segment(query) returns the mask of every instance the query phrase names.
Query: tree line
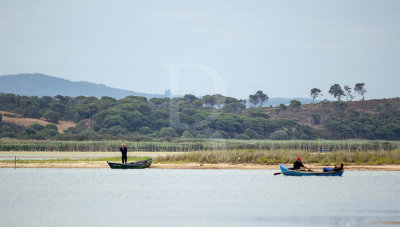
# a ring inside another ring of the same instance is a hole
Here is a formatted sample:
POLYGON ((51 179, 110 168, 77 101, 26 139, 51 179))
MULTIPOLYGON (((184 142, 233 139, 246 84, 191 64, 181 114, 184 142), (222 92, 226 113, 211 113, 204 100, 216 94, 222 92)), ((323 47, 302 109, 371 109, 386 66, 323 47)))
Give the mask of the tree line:
MULTIPOLYGON (((192 138, 226 138, 249 139, 261 139, 278 138, 283 132, 283 139, 314 139, 315 135, 310 127, 299 123, 291 119, 269 119, 268 115, 256 108, 246 112, 246 100, 242 100, 217 94, 204 96, 199 98, 189 93, 183 97, 169 98, 153 98, 148 101, 145 97, 129 96, 119 100, 105 96, 101 98, 79 96, 74 98, 60 95, 53 97, 46 96, 42 97, 36 97, 20 96, 12 94, 0 94, 0 109, 20 114, 25 117, 36 118, 43 118, 55 124, 60 120, 74 121, 78 125, 59 134, 53 126, 45 127, 35 124, 26 129, 3 121, 0 130, 0 137, 11 137, 41 139, 55 138, 62 139, 110 139, 122 136, 130 136, 143 139, 162 138, 168 139, 177 137, 192 138)), ((261 102, 266 101, 261 96, 261 102)))
MULTIPOLYGON (((330 103, 322 101, 319 105, 328 105, 323 107, 324 111, 309 114, 310 122, 302 122, 293 117, 283 117, 285 113, 292 112, 294 116, 302 110, 302 104, 297 100, 292 100, 288 106, 283 104, 277 107, 261 108, 270 98, 261 90, 249 96, 249 102, 253 108, 246 109, 246 100, 242 100, 217 94, 197 97, 189 93, 182 97, 166 98, 153 98, 149 100, 145 97, 129 96, 119 100, 105 96, 100 98, 83 96, 71 97, 58 95, 54 97, 47 96, 41 97, 20 96, 12 94, 0 94, 0 110, 7 111, 20 114, 25 117, 36 118, 43 118, 50 122, 57 124, 59 120, 65 120, 77 122, 76 127, 72 127, 59 134, 55 125, 45 126, 34 124, 29 127, 24 127, 2 121, 0 116, 0 137, 12 137, 30 139, 98 140, 122 138, 137 140, 169 140, 180 137, 185 138, 214 138, 237 139, 298 139, 307 140, 320 138, 327 139, 359 138, 372 139, 400 139, 400 114, 392 107, 386 106, 381 108, 378 116, 358 112, 348 108, 346 103, 340 101, 341 96, 338 101, 330 103), (332 112, 325 112, 332 107, 332 112)), ((356 90, 365 95, 366 91, 363 82, 356 90)), ((315 87, 310 94, 318 94, 322 92, 315 87)), ((331 90, 339 90, 338 86, 332 85, 331 90)))
MULTIPOLYGON (((341 101, 341 97, 345 96, 347 100, 345 101, 352 101, 355 97, 351 94, 352 90, 350 86, 346 85, 345 85, 343 89, 342 88, 339 84, 335 84, 330 87, 329 92, 335 99, 336 97, 337 101, 341 101)), ((362 100, 366 99, 365 98, 365 93, 367 93, 367 91, 365 87, 365 83, 356 83, 353 89, 356 93, 362 96, 362 100)), ((322 91, 318 88, 314 88, 309 92, 314 104, 315 99, 321 96, 322 96, 322 91)))

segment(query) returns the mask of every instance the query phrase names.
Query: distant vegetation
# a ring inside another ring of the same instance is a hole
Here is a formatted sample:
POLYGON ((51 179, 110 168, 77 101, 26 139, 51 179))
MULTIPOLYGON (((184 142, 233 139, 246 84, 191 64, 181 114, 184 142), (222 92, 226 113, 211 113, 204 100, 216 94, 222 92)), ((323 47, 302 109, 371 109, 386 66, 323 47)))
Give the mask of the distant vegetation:
POLYGON ((348 164, 400 164, 400 150, 386 151, 375 151, 353 152, 347 152, 343 151, 324 153, 314 153, 296 150, 275 150, 271 151, 261 150, 242 150, 224 151, 215 150, 211 151, 191 152, 176 154, 172 154, 165 156, 156 157, 156 162, 201 163, 231 163, 235 164, 244 163, 269 164, 288 163, 294 163, 293 157, 302 157, 304 163, 309 164, 314 164, 331 165, 339 163, 348 164))
MULTIPOLYGON (((54 97, 47 96, 39 97, 20 96, 12 94, 0 94, 0 110, 21 114, 23 117, 42 118, 55 124, 60 120, 76 121, 76 127, 71 127, 60 134, 55 125, 44 126, 37 124, 26 127, 12 124, 3 120, 0 124, 0 137, 31 139, 78 140, 109 140, 122 139, 132 141, 170 141, 177 138, 190 139, 196 138, 229 139, 251 140, 255 139, 290 140, 336 139, 367 139, 400 140, 400 100, 396 99, 349 102, 341 102, 342 96, 347 96, 352 92, 348 85, 344 93, 339 84, 334 84, 329 91, 339 101, 331 102, 326 100, 315 104, 303 105, 299 100, 292 100, 288 106, 282 104, 277 107, 262 107, 270 98, 262 90, 248 96, 253 108, 246 108, 246 101, 220 95, 206 95, 200 98, 190 94, 180 98, 148 98, 136 96, 128 96, 119 100, 105 96, 100 98, 80 96, 74 98, 67 96, 58 95, 54 97)), ((366 92, 365 84, 359 82, 354 89, 363 99, 366 92)), ((322 95, 321 89, 313 88, 310 93, 313 99, 322 95)))
POLYGON ((95 151, 102 151, 106 152, 117 151, 121 143, 125 143, 129 151, 168 152, 212 151, 253 150, 267 151, 272 150, 286 150, 306 152, 319 152, 321 149, 335 152, 340 151, 362 152, 367 151, 378 151, 376 152, 398 150, 400 149, 400 141, 393 141, 349 140, 289 140, 285 141, 265 140, 246 140, 224 139, 190 139, 176 138, 169 142, 167 141, 124 141, 120 140, 106 141, 81 141, 29 140, 0 140, 0 151, 95 151))

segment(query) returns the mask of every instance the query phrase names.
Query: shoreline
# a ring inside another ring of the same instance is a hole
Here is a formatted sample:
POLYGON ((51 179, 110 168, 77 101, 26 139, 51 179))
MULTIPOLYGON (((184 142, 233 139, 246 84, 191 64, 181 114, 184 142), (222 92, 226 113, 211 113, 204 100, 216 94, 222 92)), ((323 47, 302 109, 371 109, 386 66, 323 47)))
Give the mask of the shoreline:
MULTIPOLYGON (((274 170, 279 171, 278 165, 268 165, 247 163, 245 164, 216 163, 154 163, 149 167, 152 169, 230 169, 253 170, 274 170)), ((16 163, 16 168, 84 168, 110 168, 105 161, 78 161, 76 162, 38 162, 16 163)), ((400 171, 400 165, 362 165, 350 164, 345 166, 345 170, 352 171, 400 171)), ((9 162, 0 162, 0 168, 15 168, 15 163, 9 162)), ((306 166, 316 170, 327 166, 323 165, 317 165, 307 165, 306 166)))

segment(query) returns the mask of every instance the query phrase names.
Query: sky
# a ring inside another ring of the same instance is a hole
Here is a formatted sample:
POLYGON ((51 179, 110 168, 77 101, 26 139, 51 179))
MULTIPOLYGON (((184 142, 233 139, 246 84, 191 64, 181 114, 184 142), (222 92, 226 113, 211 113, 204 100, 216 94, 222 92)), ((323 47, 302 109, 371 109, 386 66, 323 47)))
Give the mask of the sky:
POLYGON ((140 1, 132 0, 94 1, 76 0, 40 0, 30 1, 0 0, 0 75, 24 73, 41 73, 74 81, 87 81, 139 92, 161 94, 168 89, 175 95, 194 94, 198 96, 217 93, 238 98, 246 98, 260 89, 270 97, 293 98, 310 97, 310 89, 321 88, 324 98, 334 99, 328 92, 332 84, 348 85, 353 88, 356 83, 363 82, 367 90, 366 99, 400 97, 400 1, 394 0, 339 0, 331 1, 309 0, 290 1, 246 0, 206 0, 198 1, 178 0, 140 1))

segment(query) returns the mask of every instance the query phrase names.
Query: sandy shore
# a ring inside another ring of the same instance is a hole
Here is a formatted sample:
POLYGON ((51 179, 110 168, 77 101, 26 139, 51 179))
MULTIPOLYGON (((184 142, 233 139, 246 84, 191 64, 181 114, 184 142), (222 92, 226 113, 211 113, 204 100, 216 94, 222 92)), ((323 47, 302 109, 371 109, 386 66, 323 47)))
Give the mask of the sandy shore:
MULTIPOLYGON (((0 168, 14 168, 15 165, 13 161, 16 156, 17 160, 16 168, 109 168, 108 164, 104 161, 70 161, 72 162, 60 161, 58 162, 54 159, 74 159, 97 158, 111 157, 110 158, 120 157, 120 152, 10 152, 0 151, 0 160, 8 160, 12 162, 0 162, 0 168), (44 159, 44 160, 48 159, 50 161, 39 161, 35 162, 36 158, 38 160, 44 159), (29 162, 25 162, 21 160, 31 160, 29 162)), ((150 168, 165 169, 249 169, 272 170, 280 171, 278 165, 268 165, 245 163, 247 164, 239 164, 219 163, 215 164, 209 163, 205 164, 195 163, 157 163, 153 162, 150 168)), ((346 165, 345 170, 369 170, 392 171, 400 171, 400 165, 346 165)), ((148 157, 155 158, 157 157, 171 154, 171 152, 132 152, 128 155, 138 157, 148 157)), ((311 164, 312 165, 306 164, 307 167, 311 167, 313 169, 319 170, 326 166, 311 164)), ((174 152, 175 155, 180 152, 174 152)))
MULTIPOLYGON (((279 171, 278 165, 245 164, 231 164, 225 163, 211 164, 189 163, 153 163, 150 168, 159 169, 250 169, 271 170, 275 170, 279 171)), ((86 162, 42 162, 16 163, 16 168, 109 168, 105 161, 90 161, 86 162)), ((344 170, 364 170, 387 171, 400 171, 400 165, 346 165, 344 170)), ((15 163, 10 163, 0 162, 0 168, 15 168, 15 163)), ((316 165, 306 165, 311 167, 313 169, 321 169, 326 166, 316 165)))

